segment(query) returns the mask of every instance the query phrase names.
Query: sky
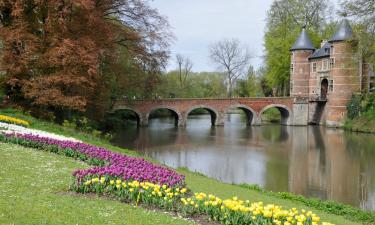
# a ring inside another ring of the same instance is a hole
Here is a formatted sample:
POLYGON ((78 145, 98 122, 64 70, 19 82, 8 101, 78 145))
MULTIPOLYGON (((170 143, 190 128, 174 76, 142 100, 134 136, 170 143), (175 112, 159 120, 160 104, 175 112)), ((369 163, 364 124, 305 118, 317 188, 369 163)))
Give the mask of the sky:
POLYGON ((175 54, 181 54, 190 58, 193 62, 193 71, 197 72, 204 71, 213 71, 217 70, 217 66, 210 61, 208 50, 210 44, 225 38, 231 39, 235 38, 239 40, 244 44, 248 46, 252 56, 251 63, 255 68, 261 67, 263 52, 263 39, 265 28, 265 23, 267 11, 270 7, 273 0, 153 0, 150 5, 158 9, 159 13, 167 17, 172 27, 172 31, 176 38, 171 47, 171 58, 167 70, 171 70, 176 69, 175 54))
MULTIPOLYGON (((259 68, 263 63, 264 49, 263 41, 265 30, 267 12, 270 8, 273 0, 150 0, 151 6, 159 10, 160 14, 167 17, 176 38, 171 47, 171 57, 167 69, 168 71, 176 69, 175 54, 181 54, 190 58, 193 62, 193 72, 210 71, 216 71, 219 67, 209 60, 209 46, 214 43, 223 39, 230 39, 234 38, 239 40, 248 47, 252 56, 251 63, 255 69, 259 68)), ((337 9, 339 4, 343 0, 329 0, 330 4, 337 9)))

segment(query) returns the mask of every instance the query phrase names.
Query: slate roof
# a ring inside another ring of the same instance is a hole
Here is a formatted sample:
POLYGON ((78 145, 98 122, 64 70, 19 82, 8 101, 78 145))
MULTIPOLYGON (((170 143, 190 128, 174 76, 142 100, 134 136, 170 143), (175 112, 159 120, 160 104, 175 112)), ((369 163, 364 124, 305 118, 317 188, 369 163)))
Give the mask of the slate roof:
POLYGON ((337 28, 336 32, 331 38, 329 41, 329 42, 342 41, 351 40, 353 37, 353 32, 348 20, 345 17, 340 23, 338 27, 337 28))
POLYGON ((309 58, 310 59, 314 59, 318 58, 329 57, 330 55, 331 44, 328 42, 327 42, 322 46, 323 47, 319 49, 314 52, 309 58))
POLYGON ((309 37, 305 29, 304 27, 301 33, 296 41, 293 45, 290 51, 299 50, 315 50, 315 49, 310 38, 309 37))

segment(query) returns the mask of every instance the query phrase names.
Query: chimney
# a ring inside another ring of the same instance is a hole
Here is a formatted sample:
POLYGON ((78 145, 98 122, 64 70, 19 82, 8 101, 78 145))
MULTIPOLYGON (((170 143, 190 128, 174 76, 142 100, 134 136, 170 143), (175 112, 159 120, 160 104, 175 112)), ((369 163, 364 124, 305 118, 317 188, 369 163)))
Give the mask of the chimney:
POLYGON ((326 41, 328 40, 324 39, 322 40, 321 41, 320 48, 321 48, 328 42, 326 41))

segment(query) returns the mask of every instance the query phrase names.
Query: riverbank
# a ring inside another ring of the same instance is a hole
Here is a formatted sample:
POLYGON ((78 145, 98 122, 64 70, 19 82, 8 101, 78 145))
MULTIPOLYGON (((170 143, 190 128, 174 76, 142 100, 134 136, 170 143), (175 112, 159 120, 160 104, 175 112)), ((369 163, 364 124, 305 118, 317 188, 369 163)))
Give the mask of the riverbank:
POLYGON ((375 93, 371 93, 366 95, 353 95, 348 105, 348 118, 344 125, 344 129, 356 132, 375 133, 375 93))
POLYGON ((351 120, 347 120, 345 123, 343 129, 355 132, 371 133, 375 133, 375 118, 368 116, 364 115, 366 116, 361 116, 353 119, 351 120))
MULTIPOLYGON (((228 198, 234 196, 252 201, 262 201, 266 203, 274 203, 289 208, 296 207, 301 209, 312 210, 317 213, 321 217, 323 221, 328 221, 337 224, 361 224, 366 221, 370 224, 375 221, 370 218, 373 213, 367 213, 349 206, 347 207, 339 204, 335 205, 328 204, 324 207, 319 207, 315 205, 311 204, 307 206, 306 202, 301 201, 291 198, 283 199, 283 197, 274 195, 252 188, 237 185, 225 184, 213 179, 208 178, 199 174, 190 172, 185 169, 179 169, 178 172, 183 173, 186 177, 186 181, 189 188, 196 192, 202 192, 211 193, 221 197, 222 198, 228 198), (334 214, 346 215, 344 216, 339 216, 334 214)), ((120 152, 129 155, 139 156, 136 152, 112 146, 107 142, 94 137, 88 134, 81 133, 71 129, 35 119, 10 110, 1 113, 15 116, 31 121, 31 127, 37 129, 44 130, 76 138, 85 142, 104 147, 112 151, 120 152)), ((139 223, 143 225, 148 223, 139 223)), ((151 161, 155 160, 147 159, 151 161)))

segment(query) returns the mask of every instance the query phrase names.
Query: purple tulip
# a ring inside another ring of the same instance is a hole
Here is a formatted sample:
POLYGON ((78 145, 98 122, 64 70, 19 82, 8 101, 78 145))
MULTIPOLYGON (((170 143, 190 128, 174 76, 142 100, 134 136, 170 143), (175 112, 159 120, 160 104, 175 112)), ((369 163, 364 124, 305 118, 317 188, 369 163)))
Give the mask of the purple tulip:
POLYGON ((82 181, 84 177, 95 175, 102 176, 107 175, 121 178, 128 180, 146 181, 160 184, 161 185, 165 184, 169 186, 185 186, 185 177, 179 174, 175 171, 165 167, 151 163, 142 158, 131 157, 118 153, 113 152, 101 147, 67 140, 60 140, 29 134, 7 134, 6 137, 15 137, 39 144, 48 145, 54 145, 64 149, 71 149, 76 152, 84 155, 89 158, 95 159, 107 162, 108 165, 101 167, 95 167, 87 169, 74 171, 73 174, 76 178, 78 182, 82 181))

